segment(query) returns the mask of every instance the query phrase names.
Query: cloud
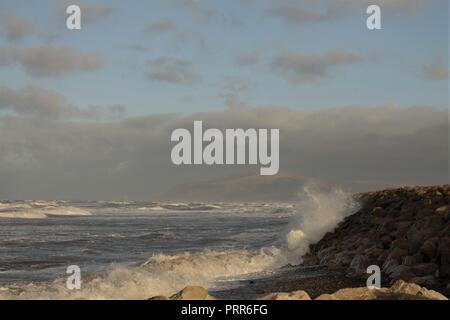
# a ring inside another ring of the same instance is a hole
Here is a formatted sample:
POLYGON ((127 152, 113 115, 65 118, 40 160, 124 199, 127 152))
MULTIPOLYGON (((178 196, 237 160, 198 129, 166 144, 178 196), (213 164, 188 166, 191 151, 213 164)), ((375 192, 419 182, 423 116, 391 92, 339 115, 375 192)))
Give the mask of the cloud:
POLYGON ((192 84, 198 81, 200 78, 193 70, 190 62, 186 60, 172 57, 160 57, 155 59, 148 61, 149 70, 146 74, 147 78, 154 81, 164 82, 176 84, 192 84))
POLYGON ((105 108, 92 106, 86 109, 83 109, 70 104, 66 101, 65 97, 53 91, 36 86, 29 86, 15 90, 4 86, 0 86, 0 111, 9 111, 21 116, 26 116, 34 118, 58 120, 59 119, 82 119, 97 120, 106 118, 119 119, 123 117, 125 112, 125 107, 121 105, 116 105, 105 108))
POLYGON ((425 79, 437 81, 445 81, 449 79, 449 69, 448 62, 447 62, 443 59, 438 59, 432 63, 424 66, 422 75, 425 79))
POLYGON ((176 29, 174 25, 171 20, 167 19, 163 19, 165 20, 161 20, 150 23, 145 26, 144 31, 146 34, 151 35, 169 32, 173 31, 176 29))
MULTIPOLYGON (((204 127, 224 129, 229 128, 280 128, 280 171, 343 184, 365 181, 377 181, 377 185, 432 184, 448 183, 448 110, 426 107, 403 108, 395 106, 383 106, 374 108, 360 107, 330 109, 318 111, 297 111, 284 108, 247 108, 183 115, 154 115, 109 122, 56 121, 49 123, 38 118, 6 116, 0 117, 0 193, 3 198, 49 198, 94 199, 155 199, 175 186, 194 182, 222 181, 231 176, 237 177, 258 174, 258 166, 174 166, 170 159, 171 146, 170 135, 175 128, 185 128, 192 130, 194 120, 203 120, 204 127)), ((257 184, 251 187, 256 189, 261 186, 257 184)))
POLYGON ((335 68, 339 66, 353 64, 363 60, 360 55, 342 50, 338 50, 329 50, 326 54, 322 56, 315 54, 291 53, 280 54, 279 56, 275 57, 271 64, 272 69, 278 72, 288 80, 293 83, 311 82, 315 83, 329 76, 331 69, 335 68))
POLYGON ((237 55, 236 59, 236 63, 240 66, 247 66, 257 64, 259 60, 259 56, 258 52, 245 52, 237 55))
POLYGON ((4 86, 0 86, 0 110, 11 110, 20 115, 32 115, 37 116, 57 118, 65 114, 71 113, 74 109, 66 103, 64 97, 54 92, 33 86, 28 87, 18 90, 17 91, 4 86))
POLYGON ((49 47, 18 48, 8 47, 0 47, 0 66, 11 66, 17 64, 23 68, 27 74, 33 77, 45 77, 60 76, 71 73, 75 71, 94 71, 100 68, 101 65, 99 53, 84 53, 79 51, 74 48, 68 46, 60 47, 49 47))
POLYGON ((7 17, 0 17, 0 27, 2 27, 5 36, 7 40, 12 42, 16 42, 32 34, 33 30, 33 24, 27 20, 18 17, 12 16, 7 17))
POLYGON ((365 14, 365 8, 370 5, 375 4, 379 5, 384 12, 407 13, 416 10, 427 2, 424 0, 379 0, 375 1, 365 0, 334 0, 318 1, 310 0, 299 2, 294 1, 286 1, 279 3, 270 9, 266 11, 265 16, 277 18, 287 23, 300 25, 309 23, 313 23, 332 20, 340 17, 359 12, 365 14))
POLYGON ((245 106, 243 99, 244 94, 249 91, 249 86, 248 82, 238 77, 225 77, 223 83, 222 89, 220 93, 219 92, 219 97, 224 99, 226 107, 232 109, 237 109, 241 108, 245 106))

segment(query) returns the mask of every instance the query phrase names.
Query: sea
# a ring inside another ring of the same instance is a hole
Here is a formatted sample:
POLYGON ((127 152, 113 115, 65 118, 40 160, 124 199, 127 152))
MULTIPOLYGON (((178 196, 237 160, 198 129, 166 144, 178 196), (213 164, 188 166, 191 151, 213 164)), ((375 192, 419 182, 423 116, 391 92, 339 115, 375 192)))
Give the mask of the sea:
POLYGON ((325 192, 304 188, 299 194, 298 201, 270 203, 195 202, 105 201, 46 201, 40 200, 14 201, 6 200, 0 201, 0 299, 146 299, 158 295, 170 296, 188 285, 199 285, 211 290, 221 290, 235 286, 241 280, 267 276, 286 266, 299 264, 310 244, 319 240, 327 231, 331 231, 344 217, 354 212, 359 204, 347 193, 338 189, 325 192), (81 285, 79 289, 68 286, 71 265, 79 268, 81 285))

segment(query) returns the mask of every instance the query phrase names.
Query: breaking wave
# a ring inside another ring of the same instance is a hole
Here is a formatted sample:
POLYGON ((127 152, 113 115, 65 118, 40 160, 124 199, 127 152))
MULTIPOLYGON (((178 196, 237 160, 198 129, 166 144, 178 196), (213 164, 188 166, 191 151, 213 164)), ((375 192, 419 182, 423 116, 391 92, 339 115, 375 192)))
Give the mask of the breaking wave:
POLYGON ((6 204, 1 202, 0 207, 0 218, 23 219, 40 219, 47 218, 51 216, 87 216, 92 214, 88 211, 80 208, 68 206, 46 206, 39 204, 32 204, 32 205, 24 203, 17 204, 13 203, 6 204))
POLYGON ((310 244, 319 240, 326 232, 330 231, 345 217, 353 212, 357 205, 347 193, 337 190, 326 192, 319 192, 306 187, 302 192, 288 231, 279 237, 284 239, 279 247, 269 247, 258 250, 227 250, 221 251, 205 250, 201 252, 193 253, 187 252, 170 255, 160 254, 154 255, 142 264, 134 266, 124 266, 114 265, 101 274, 88 275, 82 274, 82 289, 70 291, 66 288, 65 279, 58 279, 52 282, 23 285, 16 287, 0 288, 0 299, 146 299, 156 295, 163 295, 170 296, 187 285, 199 285, 209 289, 214 288, 220 280, 241 279, 264 272, 273 271, 288 264, 297 264, 301 262, 301 258, 307 251, 310 244))

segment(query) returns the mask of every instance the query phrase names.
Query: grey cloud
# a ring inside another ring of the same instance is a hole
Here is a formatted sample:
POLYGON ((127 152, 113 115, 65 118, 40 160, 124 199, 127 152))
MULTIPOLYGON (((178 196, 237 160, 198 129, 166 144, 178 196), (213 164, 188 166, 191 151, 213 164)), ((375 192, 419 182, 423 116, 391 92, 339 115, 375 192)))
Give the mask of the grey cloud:
POLYGON ((13 16, 8 17, 0 17, 0 27, 2 27, 5 36, 8 41, 14 42, 18 41, 29 35, 33 32, 33 24, 27 20, 13 16))
POLYGON ((0 111, 8 111, 18 115, 44 119, 88 119, 93 120, 110 119, 119 119, 123 117, 126 111, 124 106, 120 105, 116 105, 108 107, 96 107, 92 106, 86 109, 79 108, 67 102, 65 97, 53 91, 36 86, 30 86, 15 90, 4 86, 0 86, 0 111))
POLYGON ((445 62, 444 59, 439 59, 434 62, 423 67, 423 76, 425 79, 439 81, 444 81, 449 79, 449 67, 448 62, 445 62))
POLYGON ((21 89, 17 91, 4 86, 0 86, 0 110, 11 110, 20 115, 31 115, 56 118, 72 112, 73 108, 67 104, 63 96, 51 91, 32 86, 21 89))
POLYGON ((259 59, 259 55, 258 52, 245 52, 237 55, 236 59, 236 63, 240 66, 245 66, 252 65, 258 63, 259 59))
POLYGON ((146 77, 151 80, 156 81, 178 84, 192 84, 198 81, 201 78, 194 71, 190 62, 186 60, 172 57, 160 57, 155 59, 148 61, 149 70, 146 74, 146 77))
POLYGON ((275 6, 266 12, 265 16, 278 18, 287 23, 302 25, 300 24, 312 23, 331 20, 354 13, 365 14, 365 8, 370 5, 375 4, 379 5, 384 12, 398 12, 402 13, 414 11, 427 2, 424 0, 379 0, 375 1, 365 0, 336 0, 316 1, 310 0, 299 3, 298 1, 285 1, 281 2, 277 1, 275 6))
POLYGON ((163 19, 165 20, 161 20, 150 23, 145 26, 144 31, 146 34, 151 35, 167 32, 174 31, 175 27, 171 20, 167 19, 163 19))
POLYGON ((328 14, 322 14, 309 11, 298 7, 293 6, 289 6, 283 5, 285 6, 279 6, 272 9, 268 11, 266 15, 269 16, 277 17, 282 19, 286 22, 297 24, 301 24, 311 22, 317 22, 323 20, 327 18, 328 14))
MULTIPOLYGON (((155 199, 177 185, 210 181, 220 182, 230 177, 248 176, 259 172, 257 166, 174 166, 169 158, 171 149, 170 134, 176 128, 186 128, 192 130, 193 120, 203 120, 204 127, 224 129, 229 128, 280 128, 280 170, 293 176, 299 175, 344 184, 376 181, 378 185, 429 184, 448 183, 448 110, 427 107, 403 108, 392 106, 373 108, 341 108, 318 111, 296 111, 283 108, 264 109, 256 108, 245 108, 180 116, 174 115, 155 115, 110 122, 43 122, 38 119, 6 116, 0 118, 0 194, 2 198, 138 199, 155 199)), ((269 180, 262 177, 256 180, 263 184, 269 180)), ((257 184, 251 187, 257 189, 261 186, 257 184)), ((232 188, 234 184, 225 184, 232 188)))
POLYGON ((362 57, 357 54, 341 50, 330 50, 324 55, 296 53, 289 53, 281 54, 272 60, 271 67, 278 72, 292 83, 311 82, 317 82, 330 75, 330 70, 338 66, 352 64, 361 61, 362 57))
POLYGON ((18 64, 24 69, 27 74, 34 77, 44 77, 59 76, 76 71, 94 71, 100 68, 101 64, 99 53, 85 53, 68 46, 62 47, 42 47, 24 48, 0 47, 0 66, 10 66, 18 64))
POLYGON ((223 82, 222 91, 219 93, 219 97, 224 99, 226 107, 232 109, 238 109, 243 107, 246 105, 243 101, 243 97, 245 93, 249 91, 249 86, 248 82, 238 77, 226 77, 223 82))

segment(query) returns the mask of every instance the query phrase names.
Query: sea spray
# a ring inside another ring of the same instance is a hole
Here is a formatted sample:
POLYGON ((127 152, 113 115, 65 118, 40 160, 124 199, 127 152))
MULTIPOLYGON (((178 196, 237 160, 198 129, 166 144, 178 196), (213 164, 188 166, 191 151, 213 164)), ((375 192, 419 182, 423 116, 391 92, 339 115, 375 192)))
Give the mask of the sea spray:
POLYGON ((309 251, 309 245, 317 242, 328 232, 333 230, 341 220, 355 212, 358 208, 358 204, 351 195, 340 189, 334 189, 326 191, 322 191, 310 186, 306 186, 299 194, 299 202, 296 210, 297 214, 294 215, 290 224, 290 230, 286 236, 286 244, 287 248, 286 252, 287 258, 293 264, 297 264, 301 262, 301 258, 309 251))

